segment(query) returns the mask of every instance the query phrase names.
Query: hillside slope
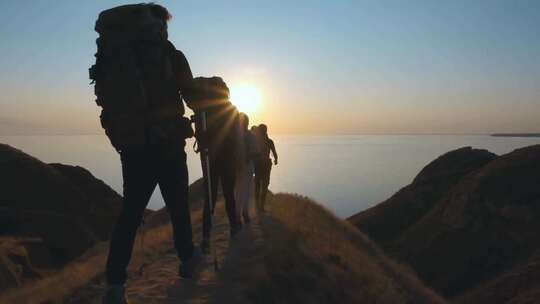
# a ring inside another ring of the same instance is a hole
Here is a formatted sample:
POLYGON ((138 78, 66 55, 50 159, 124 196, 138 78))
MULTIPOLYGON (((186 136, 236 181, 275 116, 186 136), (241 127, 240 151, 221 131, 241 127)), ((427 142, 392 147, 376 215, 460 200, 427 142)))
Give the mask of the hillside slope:
POLYGON ((441 198, 462 178, 469 173, 483 166, 498 156, 485 150, 472 149, 471 147, 465 147, 447 153, 439 157, 427 165, 415 178, 411 184, 403 188, 387 200, 375 206, 357 214, 348 219, 384 247, 385 243, 390 243, 400 236, 400 234, 421 219, 435 204, 441 198))
MULTIPOLYGON (((495 158, 479 168, 472 168, 440 196, 428 202, 432 207, 420 218, 398 233, 389 241, 368 229, 363 230, 376 241, 383 245, 392 256, 410 265, 425 282, 448 297, 455 297, 512 269, 528 261, 540 247, 540 177, 540 144, 516 150, 508 154, 495 158)), ((373 221, 368 211, 349 219, 362 229, 369 226, 373 221)), ((382 214, 375 214, 379 226, 383 227, 396 218, 382 214)), ((395 207, 399 209, 401 204, 411 204, 408 200, 394 197, 386 208, 395 207)), ((448 171, 442 166, 441 172, 448 171)))
POLYGON ((35 278, 59 268, 80 255, 99 241, 108 239, 121 205, 121 196, 100 180, 96 178, 83 168, 57 164, 48 165, 8 145, 0 144, 0 234, 1 238, 0 243, 0 273, 6 274, 0 276, 0 290, 22 284, 25 280, 35 278), (12 270, 21 268, 30 270, 20 272, 12 270))
MULTIPOLYGON (((419 304, 426 303, 445 303, 442 299, 429 289, 423 286, 413 274, 392 262, 370 241, 350 224, 339 219, 309 199, 295 195, 280 194, 269 196, 268 212, 263 214, 253 213, 252 222, 231 239, 222 199, 217 204, 213 233, 215 237, 212 243, 219 265, 219 272, 214 271, 213 255, 207 255, 193 280, 178 279, 176 272, 178 261, 174 252, 169 228, 162 238, 165 242, 160 245, 151 245, 152 251, 145 256, 146 266, 143 274, 137 271, 140 259, 131 264, 127 292, 133 303, 171 304, 176 303, 259 303, 263 304, 280 303, 386 303, 390 304, 401 303, 419 304)), ((63 303, 75 304, 98 304, 104 285, 103 278, 86 284, 63 303)), ((200 210, 192 211, 195 241, 199 242, 201 231, 200 210)), ((147 232, 154 235, 154 228, 147 232)), ((166 222, 161 227, 169 227, 166 222)))
POLYGON ((480 303, 493 304, 535 304, 539 302, 540 296, 540 252, 536 252, 527 262, 519 265, 470 291, 458 298, 454 303, 465 304, 476 304, 480 303))
MULTIPOLYGON (((97 243, 86 251, 80 256, 55 271, 44 276, 34 276, 10 286, 15 287, 0 293, 0 303, 4 304, 19 303, 64 303, 67 299, 71 303, 101 303, 102 285, 95 289, 95 282, 102 282, 108 250, 108 240, 97 243), (82 294, 83 299, 78 298, 82 294), (72 296, 75 292, 77 297, 72 296)), ((130 277, 136 277, 142 266, 146 265, 152 261, 159 261, 168 254, 175 255, 172 240, 172 231, 166 208, 153 212, 147 211, 146 223, 138 229, 132 258, 129 269, 130 277)), ((201 218, 200 206, 202 191, 202 182, 199 180, 190 185, 190 204, 192 208, 191 217, 195 228, 194 233, 199 235, 201 218)), ((3 267, 2 252, 25 252, 25 247, 17 247, 19 243, 10 242, 11 246, 2 246, 2 238, 0 238, 0 265, 3 267)), ((26 265, 34 266, 33 262, 24 263, 22 259, 17 259, 18 263, 17 269, 25 269, 26 265)), ((0 266, 0 279, 4 274, 0 266)), ((13 263, 5 263, 7 267, 13 266, 13 263)), ((168 270, 177 269, 177 264, 168 270)), ((32 241, 28 240, 24 245, 32 241)))
POLYGON ((255 303, 409 303, 413 304, 430 303, 445 303, 439 296, 421 283, 413 273, 393 262, 369 239, 347 222, 342 220, 311 200, 302 196, 286 194, 277 194, 272 197, 269 206, 269 217, 264 217, 267 243, 265 256, 266 276, 254 281, 257 289, 254 293, 261 301, 255 303))

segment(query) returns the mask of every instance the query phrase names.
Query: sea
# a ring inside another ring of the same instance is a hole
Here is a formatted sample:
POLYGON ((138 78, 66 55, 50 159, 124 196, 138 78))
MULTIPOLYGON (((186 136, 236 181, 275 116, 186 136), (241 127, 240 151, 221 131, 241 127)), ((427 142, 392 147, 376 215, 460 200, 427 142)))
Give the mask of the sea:
MULTIPOLYGON (((281 135, 273 137, 279 157, 279 164, 272 168, 270 188, 273 192, 295 193, 312 198, 340 217, 345 218, 381 202, 412 181, 421 169, 437 157, 451 150, 467 146, 488 150, 499 155, 507 153, 519 148, 540 143, 540 138, 494 137, 487 135, 354 135, 326 136, 281 135)), ((0 142, 13 146, 47 163, 60 163, 81 166, 122 194, 122 180, 119 156, 111 147, 107 138, 101 135, 64 135, 60 136, 0 136, 0 142)), ((186 147, 190 179, 191 183, 202 176, 198 155, 192 149, 193 142, 188 142, 186 147)), ((147 207, 157 210, 165 205, 157 187, 147 207)))

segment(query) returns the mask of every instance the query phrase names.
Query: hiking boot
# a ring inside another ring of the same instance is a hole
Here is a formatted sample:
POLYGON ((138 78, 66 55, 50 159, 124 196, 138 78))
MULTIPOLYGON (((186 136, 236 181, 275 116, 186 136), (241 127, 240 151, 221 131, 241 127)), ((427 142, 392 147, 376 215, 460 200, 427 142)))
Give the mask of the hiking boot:
POLYGON ((202 255, 200 249, 194 247, 193 251, 192 256, 189 260, 185 261, 182 261, 179 266, 178 274, 180 277, 185 279, 192 278, 198 265, 201 263, 202 259, 202 255))
POLYGON ((125 295, 125 287, 122 285, 112 285, 106 287, 105 293, 103 297, 102 303, 105 304, 129 304, 129 303, 125 295))
POLYGON ((202 254, 209 254, 210 252, 210 242, 209 238, 205 237, 204 237, 201 242, 200 244, 200 248, 202 252, 202 254))

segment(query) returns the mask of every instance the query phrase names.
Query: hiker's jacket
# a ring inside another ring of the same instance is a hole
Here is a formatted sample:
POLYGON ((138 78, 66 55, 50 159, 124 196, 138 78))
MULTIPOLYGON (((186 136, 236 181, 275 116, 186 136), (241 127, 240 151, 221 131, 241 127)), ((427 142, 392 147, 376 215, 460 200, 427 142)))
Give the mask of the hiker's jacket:
POLYGON ((205 108, 208 115, 207 122, 207 140, 209 147, 211 158, 218 158, 234 162, 238 153, 239 142, 241 139, 241 130, 239 117, 239 113, 235 106, 228 102, 216 103, 215 105, 205 108))
MULTIPOLYGON (((184 139, 192 136, 193 134, 190 121, 186 118, 184 118, 185 110, 182 100, 182 92, 189 90, 193 78, 192 73, 187 60, 183 53, 175 48, 173 44, 169 42, 169 49, 174 77, 174 83, 170 84, 171 92, 161 92, 164 94, 169 94, 174 98, 165 98, 158 96, 148 98, 148 107, 147 126, 146 130, 149 143, 173 142, 179 139, 184 139)), ((189 107, 189 101, 186 101, 189 107)))
POLYGON ((271 162, 270 159, 270 153, 271 151, 275 159, 276 157, 277 159, 277 154, 275 148, 275 146, 273 140, 267 137, 263 136, 261 136, 260 138, 259 136, 260 152, 261 150, 260 156, 261 154, 260 160, 264 162, 271 162))
POLYGON ((245 157, 245 162, 254 162, 258 159, 259 159, 261 154, 260 152, 260 148, 257 141, 255 134, 249 130, 245 129, 243 133, 245 157))

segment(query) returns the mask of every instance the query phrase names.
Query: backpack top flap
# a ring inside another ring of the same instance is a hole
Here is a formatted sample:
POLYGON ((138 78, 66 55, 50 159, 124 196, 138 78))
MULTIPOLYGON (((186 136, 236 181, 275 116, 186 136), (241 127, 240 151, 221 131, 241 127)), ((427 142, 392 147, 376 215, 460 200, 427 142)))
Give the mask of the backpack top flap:
POLYGON ((193 79, 189 88, 183 91, 183 96, 189 103, 191 108, 198 109, 211 107, 228 102, 230 93, 228 87, 222 78, 216 76, 212 77, 197 77, 193 79))
POLYGON ((100 13, 95 25, 95 30, 102 36, 118 34, 123 35, 130 34, 135 36, 140 35, 147 36, 159 35, 163 39, 167 39, 167 26, 166 21, 169 17, 168 15, 164 18, 163 13, 160 13, 157 5, 151 4, 135 4, 133 5, 125 5, 106 10, 100 13))

